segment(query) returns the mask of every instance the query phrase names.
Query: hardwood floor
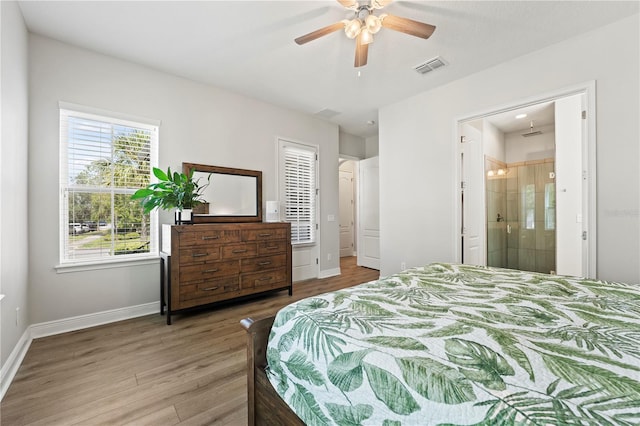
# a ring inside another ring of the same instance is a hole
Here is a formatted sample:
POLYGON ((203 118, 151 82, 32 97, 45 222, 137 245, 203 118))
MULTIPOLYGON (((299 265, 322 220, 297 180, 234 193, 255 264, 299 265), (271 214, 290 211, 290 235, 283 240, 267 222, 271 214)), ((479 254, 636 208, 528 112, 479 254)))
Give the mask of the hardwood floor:
POLYGON ((245 425, 247 421, 246 398, 246 352, 245 333, 238 322, 245 317, 274 314, 278 309, 295 300, 377 279, 379 271, 355 266, 355 258, 342 258, 341 263, 341 276, 295 283, 292 298, 283 291, 245 302, 186 315, 176 315, 172 326, 165 325, 166 318, 158 314, 59 335, 34 340, 0 407, 0 422, 2 426, 29 425, 245 425))

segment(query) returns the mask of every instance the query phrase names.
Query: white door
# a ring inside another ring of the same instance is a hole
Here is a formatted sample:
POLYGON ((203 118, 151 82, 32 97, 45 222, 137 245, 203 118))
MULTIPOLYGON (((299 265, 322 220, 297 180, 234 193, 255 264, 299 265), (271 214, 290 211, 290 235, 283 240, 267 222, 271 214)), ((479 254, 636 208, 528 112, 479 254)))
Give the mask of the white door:
POLYGON ((359 208, 357 258, 357 265, 376 269, 380 269, 380 251, 379 202, 379 160, 377 156, 359 161, 359 176, 358 180, 359 208))
POLYGON ((318 249, 317 244, 306 246, 292 247, 292 281, 295 282, 319 277, 318 276, 318 249))
POLYGON ((339 220, 340 242, 340 257, 354 256, 354 202, 353 179, 353 170, 339 170, 339 220))
POLYGON ((279 152, 278 163, 278 174, 279 197, 282 203, 281 208, 284 220, 291 223, 292 243, 292 278, 294 282, 318 277, 319 265, 319 235, 317 223, 318 189, 318 165, 317 146, 278 139, 278 148, 279 152))
POLYGON ((460 185, 461 193, 460 192, 462 211, 462 263, 476 265, 486 265, 485 222, 486 218, 484 188, 484 159, 482 143, 482 132, 475 127, 468 123, 462 123, 459 134, 463 137, 459 140, 460 146, 461 181, 460 185))
POLYGON ((583 268, 583 233, 586 229, 583 216, 583 174, 582 149, 582 94, 556 100, 555 106, 556 171, 556 269, 558 274, 564 275, 583 276, 587 275, 588 268, 583 268))

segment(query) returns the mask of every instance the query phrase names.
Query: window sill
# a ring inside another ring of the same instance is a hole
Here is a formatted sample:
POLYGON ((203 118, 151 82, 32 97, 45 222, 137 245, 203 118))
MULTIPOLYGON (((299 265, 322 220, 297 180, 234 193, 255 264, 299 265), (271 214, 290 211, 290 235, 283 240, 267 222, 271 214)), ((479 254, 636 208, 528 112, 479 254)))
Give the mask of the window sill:
POLYGON ((111 259, 107 260, 67 263, 59 264, 54 267, 57 274, 64 273, 76 272, 107 269, 155 264, 159 263, 160 258, 157 254, 140 257, 124 259, 111 259))

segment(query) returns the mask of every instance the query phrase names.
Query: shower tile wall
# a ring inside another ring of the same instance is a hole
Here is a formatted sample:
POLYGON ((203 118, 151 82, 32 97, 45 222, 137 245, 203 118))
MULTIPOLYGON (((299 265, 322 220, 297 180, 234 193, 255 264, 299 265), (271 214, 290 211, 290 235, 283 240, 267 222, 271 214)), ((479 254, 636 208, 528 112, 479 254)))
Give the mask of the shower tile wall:
POLYGON ((506 219, 509 231, 507 234, 507 268, 514 269, 519 269, 519 239, 520 237, 518 215, 519 210, 518 171, 518 166, 511 165, 506 180, 506 194, 507 212, 506 219))
POLYGON ((548 273, 555 270, 555 194, 554 163, 553 159, 507 164, 488 159, 486 160, 487 171, 494 170, 494 177, 487 176, 487 193, 488 235, 487 243, 488 265, 515 269, 548 273), (503 212, 504 221, 496 221, 498 210, 503 212), (501 176, 497 176, 495 170, 502 168, 507 172, 501 176))
POLYGON ((485 169, 488 171, 493 171, 493 176, 487 176, 486 185, 487 209, 487 261, 489 266, 502 267, 507 267, 507 249, 506 216, 507 212, 506 199, 506 181, 503 175, 498 175, 498 170, 507 171, 507 164, 489 157, 485 157, 485 169))

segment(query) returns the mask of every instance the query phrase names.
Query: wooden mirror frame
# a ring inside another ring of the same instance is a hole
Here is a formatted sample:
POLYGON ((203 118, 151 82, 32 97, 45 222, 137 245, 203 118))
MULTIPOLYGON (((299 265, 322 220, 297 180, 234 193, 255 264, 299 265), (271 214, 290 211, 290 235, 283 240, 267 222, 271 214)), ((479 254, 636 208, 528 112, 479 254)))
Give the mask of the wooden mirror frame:
POLYGON ((200 214, 193 214, 192 219, 193 223, 214 223, 221 222, 225 223, 234 222, 262 222, 262 172, 260 171, 223 167, 192 163, 183 162, 182 167, 183 173, 188 176, 192 171, 197 172, 243 176, 252 177, 256 177, 256 202, 257 208, 256 215, 228 216, 200 214))

